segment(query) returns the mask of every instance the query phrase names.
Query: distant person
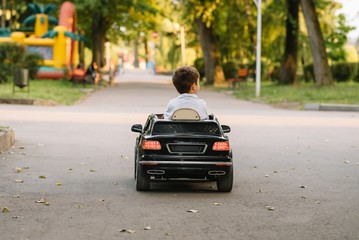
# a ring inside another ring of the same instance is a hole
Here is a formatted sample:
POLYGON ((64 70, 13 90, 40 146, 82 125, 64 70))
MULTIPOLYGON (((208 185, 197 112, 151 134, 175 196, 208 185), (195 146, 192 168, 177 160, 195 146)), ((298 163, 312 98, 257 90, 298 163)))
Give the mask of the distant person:
POLYGON ((90 83, 96 84, 98 83, 99 75, 97 71, 98 67, 96 62, 94 60, 89 66, 87 69, 85 76, 86 81, 90 83))
POLYGON ((172 77, 173 84, 180 95, 175 98, 170 100, 165 111, 164 116, 165 119, 170 119, 173 113, 177 110, 181 108, 189 108, 197 111, 201 119, 208 119, 208 116, 206 102, 198 97, 197 94, 200 89, 200 82, 199 84, 200 75, 197 69, 193 67, 187 66, 183 66, 177 69, 176 69, 172 77))

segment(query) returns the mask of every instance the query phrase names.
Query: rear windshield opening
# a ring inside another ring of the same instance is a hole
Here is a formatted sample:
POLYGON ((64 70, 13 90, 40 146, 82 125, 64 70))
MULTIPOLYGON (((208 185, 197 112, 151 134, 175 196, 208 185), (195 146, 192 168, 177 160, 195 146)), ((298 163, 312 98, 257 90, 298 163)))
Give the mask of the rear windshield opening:
POLYGON ((180 122, 182 123, 170 122, 156 122, 153 128, 152 134, 154 135, 165 134, 193 134, 214 135, 220 135, 220 133, 219 126, 215 123, 201 122, 197 122, 193 123, 193 122, 188 123, 180 122))

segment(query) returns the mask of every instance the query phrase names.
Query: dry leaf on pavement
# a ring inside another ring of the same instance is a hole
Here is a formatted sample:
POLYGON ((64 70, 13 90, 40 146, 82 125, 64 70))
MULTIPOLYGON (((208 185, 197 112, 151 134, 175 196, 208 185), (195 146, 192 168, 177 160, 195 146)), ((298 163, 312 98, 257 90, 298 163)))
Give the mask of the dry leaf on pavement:
POLYGON ((2 213, 6 213, 10 211, 9 210, 7 207, 3 207, 2 209, 2 213))
POLYGON ((39 200, 35 202, 38 203, 42 203, 47 206, 50 205, 47 200, 46 198, 42 198, 39 200))
POLYGON ((127 229, 122 229, 118 231, 121 232, 126 232, 131 234, 137 232, 135 230, 127 229))
POLYGON ((196 213, 200 210, 191 209, 186 211, 192 213, 196 213))
POLYGON ((267 210, 272 211, 274 211, 274 207, 273 207, 269 205, 267 206, 265 206, 267 210))

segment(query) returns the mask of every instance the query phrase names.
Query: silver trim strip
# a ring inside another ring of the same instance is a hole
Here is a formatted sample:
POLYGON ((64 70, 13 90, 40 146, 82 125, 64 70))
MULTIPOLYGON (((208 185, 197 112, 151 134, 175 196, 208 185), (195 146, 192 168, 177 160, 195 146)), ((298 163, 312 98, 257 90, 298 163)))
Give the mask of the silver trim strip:
POLYGON ((173 165, 189 165, 193 164, 200 165, 220 165, 231 166, 234 164, 231 162, 213 162, 195 161, 152 161, 148 160, 150 161, 139 161, 139 164, 144 165, 160 165, 164 164, 173 165))

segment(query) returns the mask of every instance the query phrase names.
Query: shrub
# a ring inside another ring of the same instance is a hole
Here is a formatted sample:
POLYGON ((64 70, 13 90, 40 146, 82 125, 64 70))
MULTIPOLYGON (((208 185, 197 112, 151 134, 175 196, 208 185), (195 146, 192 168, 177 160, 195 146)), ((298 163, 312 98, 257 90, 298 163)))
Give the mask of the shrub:
POLYGON ((358 67, 357 63, 346 63, 342 62, 344 63, 338 63, 334 64, 331 66, 331 70, 333 77, 334 81, 339 82, 343 82, 347 81, 354 80, 358 71, 358 67))
POLYGON ((313 64, 309 64, 305 66, 304 67, 303 72, 304 70, 304 76, 305 82, 315 81, 314 69, 314 65, 313 64))
MULTIPOLYGON (((357 81, 358 81, 358 63, 348 63, 342 62, 344 63, 336 63, 330 66, 331 71, 333 79, 333 81, 338 82, 343 82, 352 80, 357 81)), ((309 64, 304 67, 304 76, 306 81, 308 82, 312 80, 314 81, 315 80, 314 69, 313 64, 309 64)))
POLYGON ((29 69, 29 75, 30 79, 35 79, 36 75, 38 69, 43 60, 43 58, 40 54, 36 53, 27 53, 24 45, 20 45, 15 43, 4 43, 0 45, 0 83, 7 82, 10 77, 12 77, 16 68, 25 68, 29 69))
POLYGON ((222 65, 223 69, 226 80, 237 77, 238 69, 238 64, 233 61, 229 61, 225 63, 224 62, 223 67, 222 65))
POLYGON ((11 76, 13 72, 12 71, 20 64, 21 64, 23 56, 25 52, 25 47, 21 45, 19 45, 12 43, 3 43, 5 44, 0 44, 0 83, 9 81, 8 80, 9 76, 11 76))
POLYGON ((37 72, 41 64, 42 66, 43 62, 43 57, 41 54, 37 53, 26 53, 24 57, 23 67, 28 69, 29 71, 29 78, 31 79, 35 79, 36 77, 37 72))

